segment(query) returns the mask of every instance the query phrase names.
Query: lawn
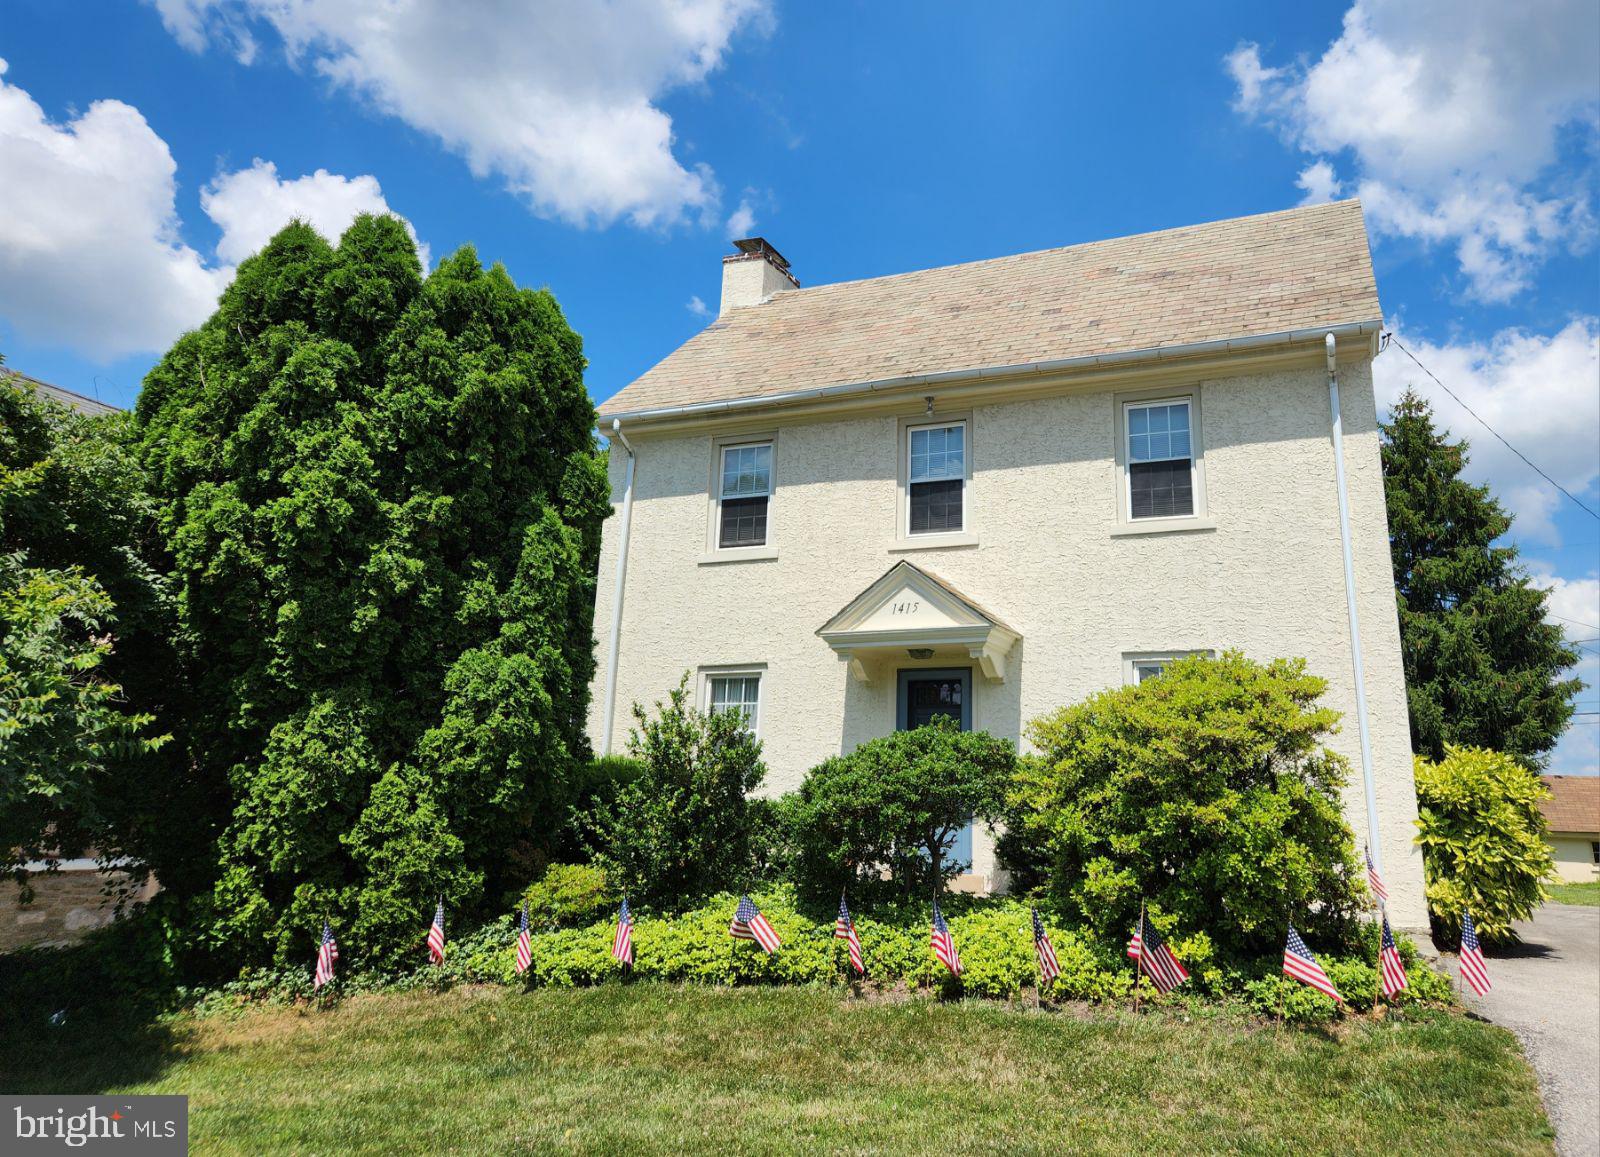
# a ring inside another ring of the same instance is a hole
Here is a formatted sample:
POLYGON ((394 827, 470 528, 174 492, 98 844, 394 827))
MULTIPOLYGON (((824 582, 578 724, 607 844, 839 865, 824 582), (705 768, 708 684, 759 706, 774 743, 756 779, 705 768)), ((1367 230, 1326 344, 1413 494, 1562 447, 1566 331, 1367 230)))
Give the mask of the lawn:
POLYGON ((1546 889, 1549 894, 1549 902, 1563 904, 1586 906, 1600 906, 1600 881, 1583 883, 1568 883, 1547 885, 1546 889))
POLYGON ((357 997, 325 1012, 279 1008, 160 1021, 81 1016, 51 1028, 42 1013, 13 1020, 0 1054, 0 1089, 13 1092, 187 1093, 195 1152, 683 1152, 1050 1152, 1447 1152, 1468 1141, 1474 1151, 1549 1153, 1551 1135, 1529 1070, 1509 1033, 1463 1016, 1412 1012, 1404 1020, 1354 1022, 1330 1031, 1285 1029, 1166 1013, 1034 1011, 991 1003, 865 1002, 824 990, 634 985, 573 991, 485 989, 357 997))

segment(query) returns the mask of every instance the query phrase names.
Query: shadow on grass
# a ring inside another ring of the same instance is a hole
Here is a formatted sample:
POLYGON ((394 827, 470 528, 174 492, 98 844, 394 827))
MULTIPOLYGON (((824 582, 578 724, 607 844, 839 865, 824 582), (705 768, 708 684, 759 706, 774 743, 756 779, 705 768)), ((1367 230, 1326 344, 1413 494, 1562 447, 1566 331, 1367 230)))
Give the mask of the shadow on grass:
POLYGON ((156 1079, 182 1055, 182 1045, 161 1012, 173 1004, 174 991, 165 981, 138 975, 118 953, 126 942, 98 935, 68 948, 26 950, 0 957, 0 1091, 11 1093, 96 1093, 156 1079))

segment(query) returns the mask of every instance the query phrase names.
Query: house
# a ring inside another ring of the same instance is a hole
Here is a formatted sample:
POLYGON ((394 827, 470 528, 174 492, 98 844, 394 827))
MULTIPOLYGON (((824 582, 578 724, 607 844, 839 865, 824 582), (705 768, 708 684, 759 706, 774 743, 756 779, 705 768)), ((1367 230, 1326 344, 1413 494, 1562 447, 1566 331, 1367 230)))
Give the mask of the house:
POLYGON ((96 417, 120 412, 119 408, 81 394, 39 380, 19 372, 0 367, 0 380, 5 380, 21 388, 30 388, 39 396, 77 410, 88 416, 96 417))
MULTIPOLYGON (((1374 829, 1398 926, 1426 927, 1405 694, 1388 544, 1372 374, 1382 320, 1360 204, 1348 201, 902 274, 805 288, 773 245, 753 237, 724 259, 720 316, 602 406, 616 515, 605 524, 595 628, 600 647, 589 726, 597 752, 622 749, 633 703, 653 704, 688 671, 703 707, 744 710, 764 745, 768 792, 792 791, 821 759, 940 714, 1022 743, 1027 721, 1113 684, 1155 677, 1174 656, 1236 648, 1254 657, 1305 656, 1345 723, 1332 742, 1353 768, 1347 815, 1361 839, 1374 829)), ((970 831, 957 851, 971 863, 961 886, 980 891, 1005 887, 991 831, 970 831)))
POLYGON ((1551 797, 1539 804, 1548 828, 1547 839, 1554 857, 1557 875, 1562 882, 1577 883, 1600 881, 1600 776, 1545 775, 1541 778, 1551 797))

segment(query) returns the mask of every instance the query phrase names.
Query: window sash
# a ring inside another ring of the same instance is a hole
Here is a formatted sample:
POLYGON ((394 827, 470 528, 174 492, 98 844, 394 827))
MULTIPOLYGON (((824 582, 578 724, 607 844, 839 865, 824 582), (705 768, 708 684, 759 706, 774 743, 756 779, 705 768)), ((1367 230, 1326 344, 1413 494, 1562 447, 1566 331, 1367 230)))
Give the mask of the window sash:
POLYGON ((908 432, 908 481, 913 483, 949 480, 965 480, 965 427, 963 422, 937 426, 912 427, 908 432))
POLYGON ((1167 399, 1145 403, 1129 403, 1124 406, 1125 471, 1127 494, 1126 515, 1130 521, 1191 517, 1196 514, 1197 473, 1195 464, 1192 399, 1167 399))
POLYGON ((708 713, 714 714, 730 711, 738 711, 743 715, 746 729, 755 733, 758 724, 761 678, 759 674, 739 674, 735 675, 716 675, 708 677, 708 713))
POLYGON ((906 430, 906 516, 904 532, 907 536, 962 533, 965 529, 965 490, 967 478, 967 421, 957 421, 929 425, 909 426, 906 430))
POLYGON ((719 497, 726 499, 771 496, 772 443, 766 442, 722 447, 719 497))
POLYGON ((718 549, 735 549, 747 547, 765 546, 767 539, 769 498, 763 496, 751 498, 724 498, 719 505, 718 536, 718 549))

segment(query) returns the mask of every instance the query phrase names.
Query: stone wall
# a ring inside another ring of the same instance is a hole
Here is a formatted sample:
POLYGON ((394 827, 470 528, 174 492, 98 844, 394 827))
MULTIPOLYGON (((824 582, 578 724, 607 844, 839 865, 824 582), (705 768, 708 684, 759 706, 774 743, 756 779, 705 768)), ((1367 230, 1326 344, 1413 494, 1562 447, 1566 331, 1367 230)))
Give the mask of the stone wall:
MULTIPOLYGON (((108 888, 126 888, 131 882, 125 873, 77 869, 51 873, 37 872, 29 875, 34 895, 29 903, 20 902, 20 889, 14 881, 0 882, 0 954, 28 947, 52 947, 68 945, 116 918, 116 896, 108 894, 108 888)), ((133 902, 143 902, 153 895, 158 887, 152 877, 130 891, 127 898, 133 902)))

